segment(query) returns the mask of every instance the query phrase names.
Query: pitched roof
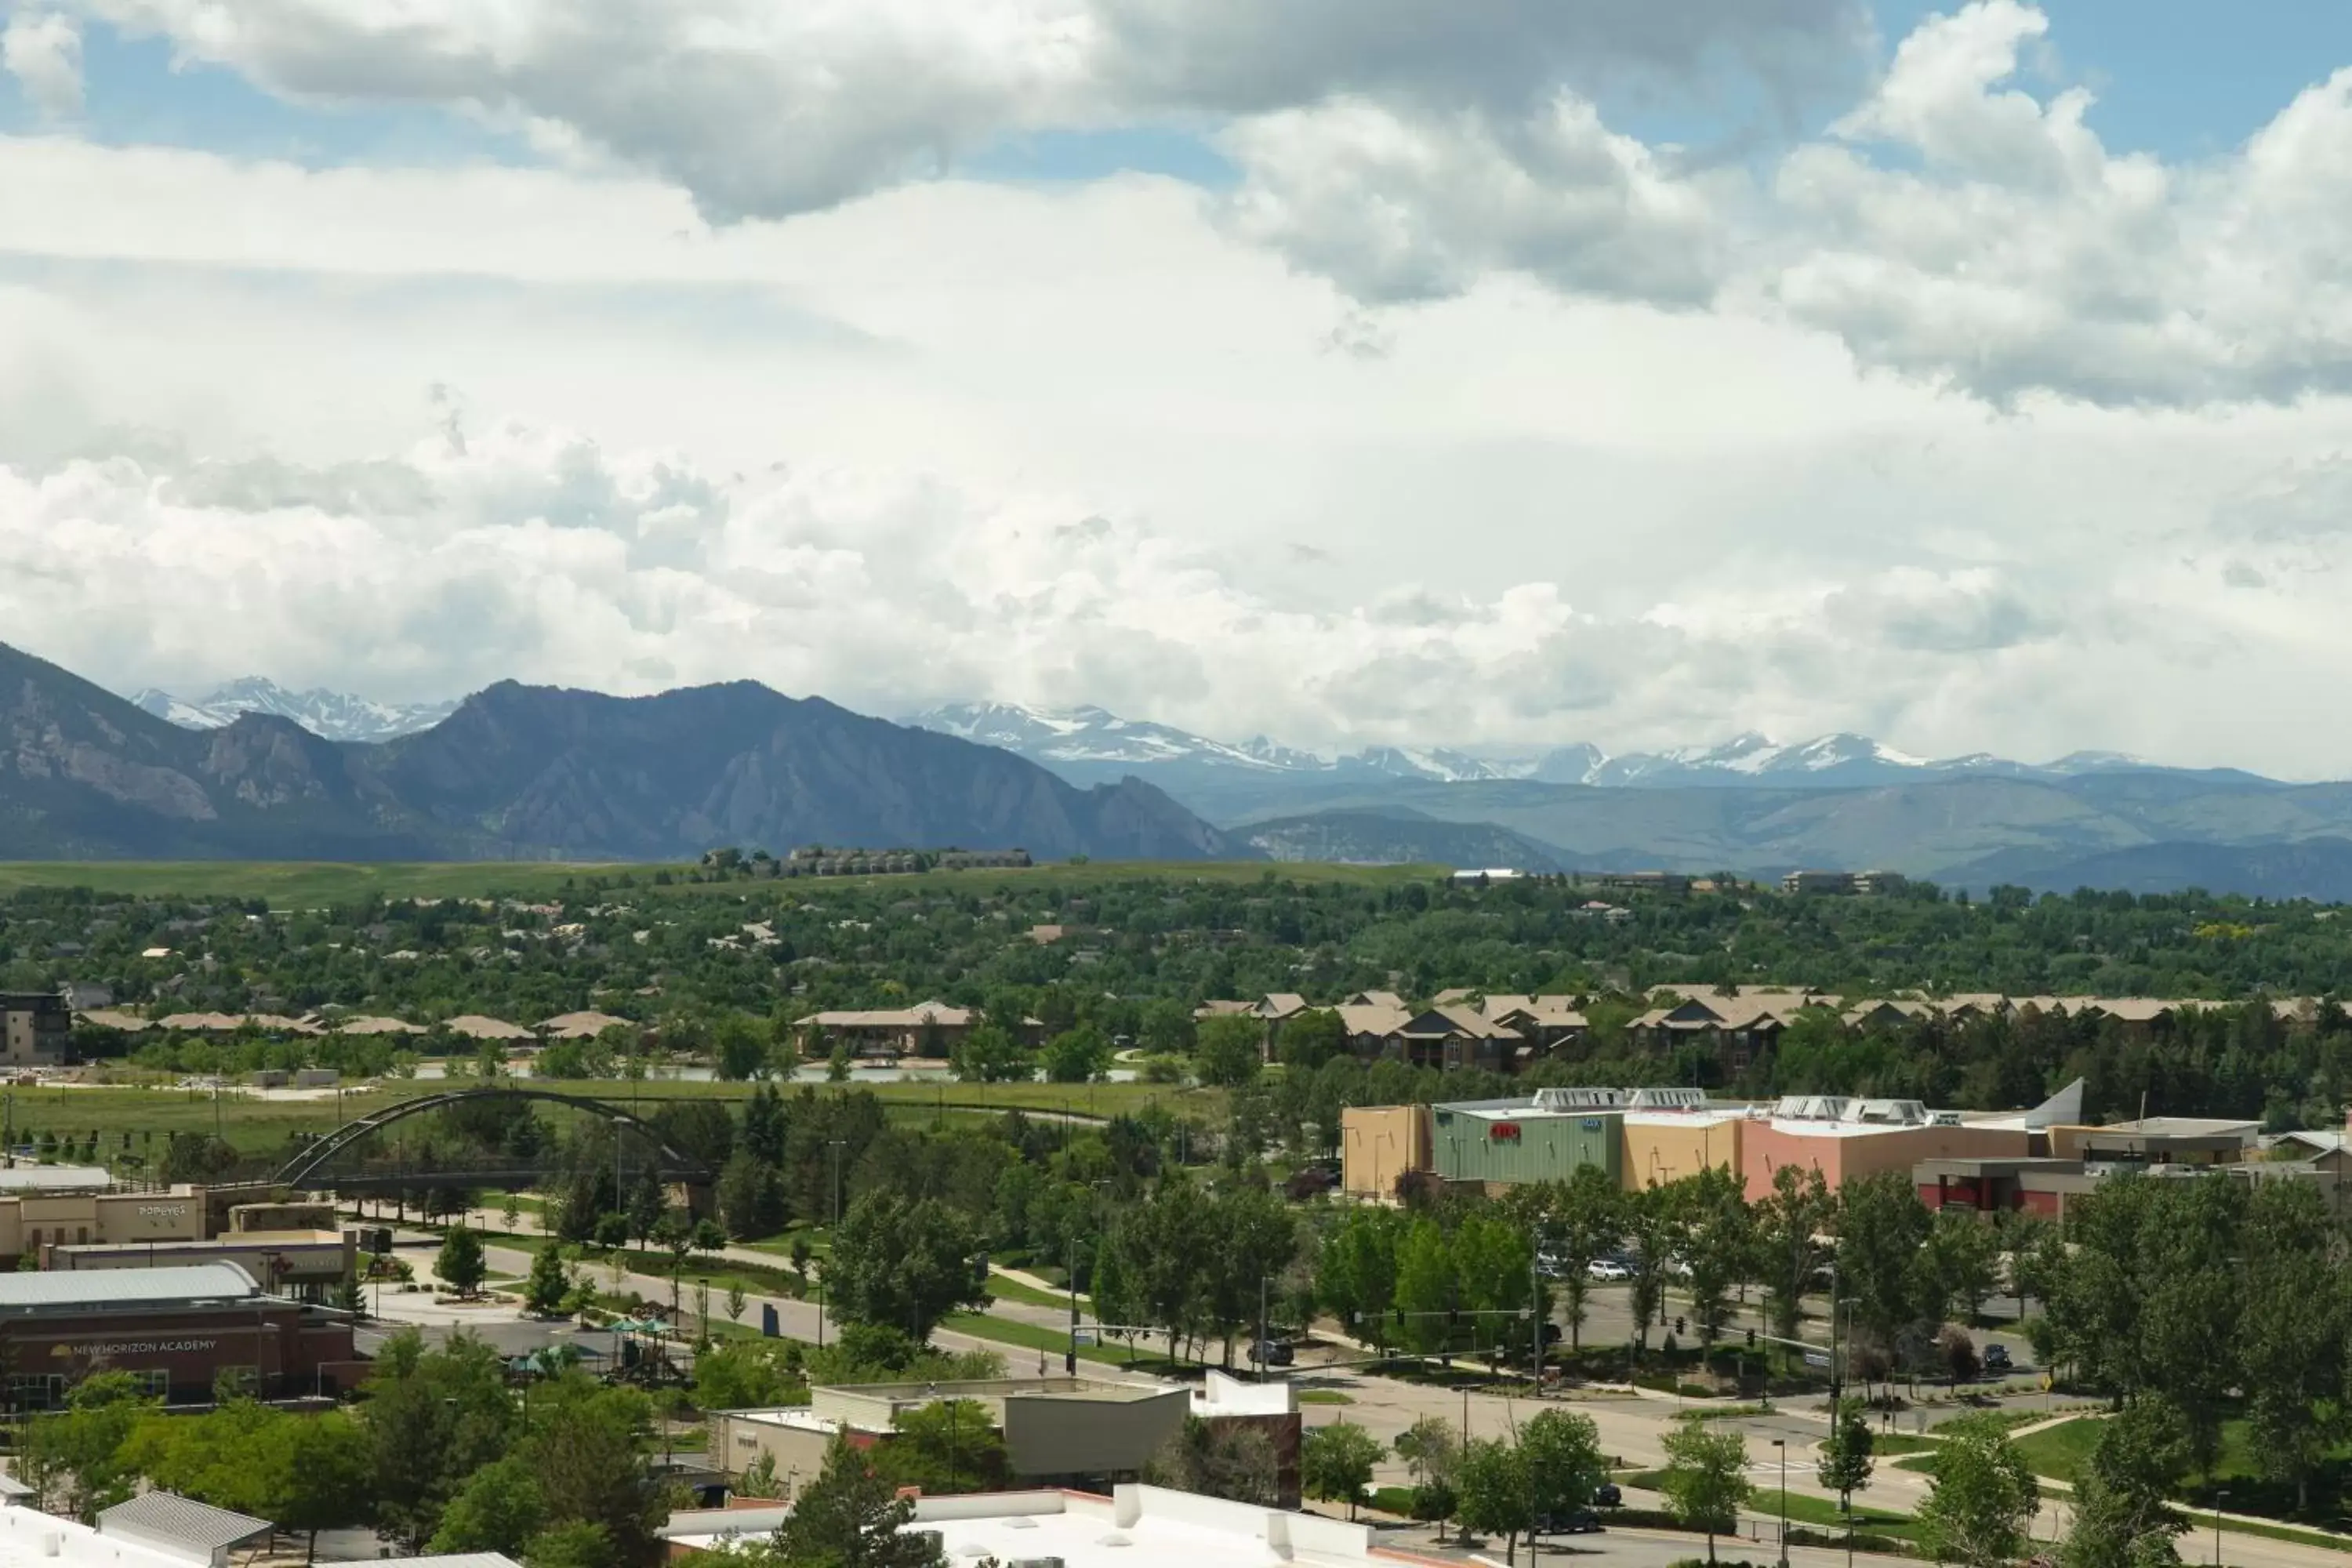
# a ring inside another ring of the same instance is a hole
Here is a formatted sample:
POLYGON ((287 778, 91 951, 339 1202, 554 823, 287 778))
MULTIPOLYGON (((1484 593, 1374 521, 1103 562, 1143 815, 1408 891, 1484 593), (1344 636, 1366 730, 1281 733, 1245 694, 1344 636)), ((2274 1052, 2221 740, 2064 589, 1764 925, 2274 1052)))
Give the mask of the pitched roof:
POLYGON ((1344 1004, 1333 1009, 1340 1017, 1344 1030, 1349 1036, 1384 1036, 1393 1033, 1411 1021, 1411 1016, 1402 1009, 1384 1006, 1344 1004))
POLYGON ((1381 1005, 1399 1008, 1406 1006, 1403 999, 1399 994, 1385 990, 1368 990, 1355 994, 1347 999, 1350 1004, 1363 1005, 1381 1005))
POLYGON ((597 1011, 589 1010, 563 1014, 541 1021, 539 1027, 553 1039, 592 1038, 612 1026, 634 1027, 630 1021, 597 1011))
POLYGON ((1257 1005, 1258 1016, 1279 1019, 1307 1009, 1307 1002, 1300 994, 1269 993, 1257 1005))
POLYGON ((530 1029, 505 1021, 478 1015, 463 1015, 446 1020, 445 1026, 453 1033, 471 1038, 486 1040, 529 1040, 537 1037, 530 1029))
POLYGON ((362 1016, 344 1018, 337 1026, 339 1033, 354 1036, 383 1036, 421 1034, 425 1032, 422 1026, 392 1017, 362 1016))
POLYGON ((170 1491, 150 1491, 100 1511, 96 1522, 100 1534, 128 1534, 168 1549, 178 1548, 207 1561, 215 1551, 238 1545, 273 1532, 276 1526, 268 1521, 221 1509, 170 1491))

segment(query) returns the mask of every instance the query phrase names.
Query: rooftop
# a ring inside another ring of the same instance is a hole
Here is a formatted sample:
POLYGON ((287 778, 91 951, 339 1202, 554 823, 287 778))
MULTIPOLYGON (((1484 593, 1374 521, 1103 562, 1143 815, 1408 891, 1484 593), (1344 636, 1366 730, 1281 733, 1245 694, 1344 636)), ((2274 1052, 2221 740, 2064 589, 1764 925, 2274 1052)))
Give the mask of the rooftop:
POLYGON ((81 1192, 102 1191, 113 1185, 111 1173, 102 1167, 20 1164, 0 1168, 0 1194, 55 1192, 81 1192))
POLYGON ((98 1531, 77 1521, 64 1519, 20 1506, 0 1507, 0 1568, 187 1568, 187 1555, 169 1552, 127 1538, 103 1539, 98 1531))
MULTIPOLYGON (((1066 1568, 1349 1568, 1352 1565, 1423 1561, 1388 1555, 1373 1546, 1370 1527, 1312 1515, 1230 1502, 1146 1486, 1121 1485, 1111 1499, 1065 1491, 1018 1492, 919 1499, 911 1528, 937 1532, 950 1564, 970 1564, 989 1557, 1003 1563, 1056 1558, 1066 1568)), ((659 1532, 677 1545, 701 1548, 770 1532, 786 1517, 784 1509, 677 1513, 659 1532)))
POLYGON ((211 1506, 172 1491, 150 1491, 99 1511, 96 1527, 100 1537, 128 1538, 168 1554, 209 1563, 215 1552, 274 1532, 271 1521, 211 1506))
POLYGON ((224 1301, 250 1302, 263 1294, 251 1274, 232 1261, 211 1263, 156 1268, 0 1274, 0 1315, 23 1315, 65 1311, 87 1311, 119 1307, 192 1306, 224 1301))

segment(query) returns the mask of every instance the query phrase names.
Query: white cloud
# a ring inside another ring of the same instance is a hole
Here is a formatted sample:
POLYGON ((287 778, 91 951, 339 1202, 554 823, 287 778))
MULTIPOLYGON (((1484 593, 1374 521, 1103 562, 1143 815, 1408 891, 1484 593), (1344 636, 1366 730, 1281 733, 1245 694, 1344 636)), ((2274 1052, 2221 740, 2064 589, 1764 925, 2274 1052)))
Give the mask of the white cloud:
POLYGON ((1855 0, 1692 0, 1668 8, 1587 0, 671 0, 667 4, 581 5, 569 0, 415 0, 399 5, 329 0, 81 0, 89 11, 128 31, 164 36, 186 57, 233 68, 271 90, 304 100, 447 105, 515 122, 677 183, 715 217, 780 216, 823 207, 940 168, 1010 133, 1196 121, 1299 107, 1341 93, 1516 111, 1569 81, 1623 77, 1675 84, 1728 70, 1783 96, 1802 90, 1852 60, 1864 30, 1855 0))
POLYGON ((1367 301, 1390 302, 1457 295, 1496 271, 1524 271, 1565 292, 1688 306, 1705 304, 1715 292, 1727 247, 1722 201, 1738 192, 1736 179, 1683 177, 1641 142, 1609 132, 1589 102, 1562 94, 1528 120, 1498 124, 1467 109, 1448 117, 1407 113, 1361 99, 1336 100, 1242 121, 1222 139, 1247 174, 1230 208, 1237 229, 1367 301))
POLYGON ((75 23, 64 15, 25 9, 11 15, 0 35, 0 63, 17 81, 26 97, 42 116, 54 121, 68 121, 80 114, 83 104, 83 67, 80 32, 75 23))

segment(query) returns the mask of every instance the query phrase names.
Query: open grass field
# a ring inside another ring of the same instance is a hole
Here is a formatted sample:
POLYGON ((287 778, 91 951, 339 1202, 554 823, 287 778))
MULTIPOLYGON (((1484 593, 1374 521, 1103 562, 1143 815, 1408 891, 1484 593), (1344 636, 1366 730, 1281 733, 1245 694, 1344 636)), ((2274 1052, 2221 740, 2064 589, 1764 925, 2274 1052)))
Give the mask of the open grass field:
POLYGON ((2105 1428, 2104 1420, 2094 1417, 2077 1417, 2015 1439, 2018 1449, 2036 1476, 2074 1483, 2081 1466, 2088 1459, 2105 1428))
MULTIPOLYGON (((346 1121, 422 1095, 479 1086, 473 1079, 399 1081, 305 1100, 266 1099, 230 1089, 216 1098, 208 1090, 132 1087, 13 1088, 5 1091, 6 1121, 17 1140, 47 1131, 79 1140, 96 1131, 102 1156, 112 1157, 129 1132, 134 1150, 166 1142, 171 1132, 214 1133, 244 1152, 278 1150, 295 1133, 323 1133, 346 1121)), ((1141 1084, 961 1084, 810 1085, 820 1094, 863 1088, 877 1094, 895 1121, 963 1121, 1012 1110, 1107 1117, 1160 1102, 1185 1114, 1213 1120, 1223 1111, 1223 1091, 1141 1084)), ((649 1110, 665 1100, 683 1099, 741 1100, 751 1092, 751 1084, 689 1081, 529 1080, 526 1085, 649 1110)))
MULTIPOLYGON (((86 887, 104 893, 264 899, 274 908, 319 908, 358 901, 373 895, 393 898, 542 897, 593 877, 630 877, 646 892, 738 894, 778 884, 750 881, 651 883, 656 871, 685 872, 686 866, 648 863, 496 862, 380 863, 191 861, 0 862, 0 894, 28 889, 86 887)), ((881 880, 960 886, 1022 882, 1070 886, 1103 885, 1145 877, 1176 881, 1252 882, 1268 879, 1304 883, 1340 882, 1370 885, 1430 879, 1444 872, 1436 866, 1363 867, 1307 862, 1092 862, 1016 868, 984 868, 910 876, 840 878, 794 882, 795 894, 856 888, 881 880)))

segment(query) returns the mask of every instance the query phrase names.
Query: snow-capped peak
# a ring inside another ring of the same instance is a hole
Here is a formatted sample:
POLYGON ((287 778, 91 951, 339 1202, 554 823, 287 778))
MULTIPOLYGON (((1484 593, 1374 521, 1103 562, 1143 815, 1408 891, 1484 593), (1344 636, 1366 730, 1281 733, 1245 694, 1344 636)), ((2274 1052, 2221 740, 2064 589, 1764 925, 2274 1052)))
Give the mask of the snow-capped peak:
POLYGON ((152 687, 140 691, 130 700, 142 710, 187 729, 222 728, 247 713, 261 713, 284 717, 329 740, 373 743, 433 727, 456 710, 457 701, 397 705, 320 689, 293 692, 264 678, 247 677, 224 684, 200 700, 187 700, 152 687))

